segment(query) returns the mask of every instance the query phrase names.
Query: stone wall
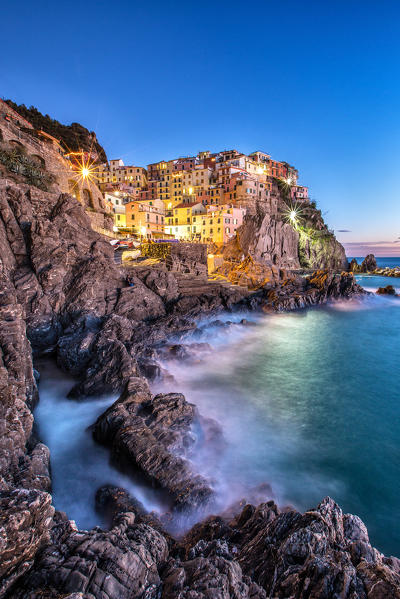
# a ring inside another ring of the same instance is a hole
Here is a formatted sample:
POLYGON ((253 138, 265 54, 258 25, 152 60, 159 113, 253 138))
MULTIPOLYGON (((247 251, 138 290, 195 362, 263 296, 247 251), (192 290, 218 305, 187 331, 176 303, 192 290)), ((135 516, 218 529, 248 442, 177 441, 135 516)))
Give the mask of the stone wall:
POLYGON ((179 272, 185 274, 192 274, 197 276, 202 275, 207 276, 207 245, 201 243, 165 242, 163 243, 155 243, 143 244, 142 249, 142 254, 149 257, 164 260, 168 269, 175 272, 179 272))
MULTIPOLYGON (((73 171, 71 163, 65 158, 61 147, 49 138, 42 137, 21 117, 20 121, 10 117, 10 110, 6 111, 4 103, 0 103, 0 141, 10 146, 14 145, 23 148, 28 155, 37 159, 46 171, 54 176, 56 180, 50 191, 59 191, 70 194, 77 198, 90 213, 90 219, 95 214, 96 225, 108 229, 112 229, 113 219, 109 215, 103 196, 96 184, 87 180, 83 181, 79 179, 73 171)), ((10 180, 14 176, 10 174, 10 180)))

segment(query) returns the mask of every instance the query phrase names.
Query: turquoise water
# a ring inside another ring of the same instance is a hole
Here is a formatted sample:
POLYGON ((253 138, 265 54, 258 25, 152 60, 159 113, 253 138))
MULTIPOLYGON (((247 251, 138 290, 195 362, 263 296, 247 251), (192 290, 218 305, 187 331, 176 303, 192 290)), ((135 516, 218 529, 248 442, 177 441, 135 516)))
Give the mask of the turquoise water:
MULTIPOLYGON (((345 511, 358 514, 367 524, 373 545, 388 554, 400 555, 400 436, 399 427, 400 405, 400 300, 375 296, 358 301, 339 302, 323 308, 263 317, 254 328, 234 327, 230 334, 211 326, 202 338, 211 344, 213 352, 199 354, 196 362, 186 366, 166 364, 175 377, 174 389, 183 391, 202 413, 214 417, 222 424, 228 444, 227 452, 204 459, 198 456, 199 468, 215 476, 215 485, 226 502, 248 495, 250 487, 264 481, 271 483, 275 497, 280 504, 290 503, 301 509, 313 507, 326 495, 332 496, 345 511)), ((361 276, 360 281, 371 290, 390 283, 400 289, 400 279, 361 276)))
MULTIPOLYGON (((209 351, 201 349, 192 362, 168 362, 164 365, 176 379, 153 389, 183 391, 188 400, 196 404, 203 415, 214 417, 220 422, 226 442, 225 452, 211 447, 193 457, 198 469, 213 478, 221 508, 242 497, 254 502, 252 487, 264 482, 271 483, 274 498, 280 505, 291 504, 302 510, 313 507, 326 495, 332 496, 345 511, 358 514, 367 524, 373 544, 384 553, 400 556, 400 435, 399 431, 400 399, 400 299, 372 296, 359 300, 334 303, 325 307, 277 315, 257 316, 253 314, 235 315, 237 322, 243 317, 254 320, 254 326, 217 327, 206 321, 203 336, 194 340, 210 343, 209 351)), ((109 451, 95 443, 88 428, 115 398, 111 397, 82 402, 65 399, 74 381, 63 376, 48 362, 36 364, 42 374, 39 403, 35 415, 42 438, 51 450, 54 506, 64 511, 83 529, 103 523, 94 506, 94 493, 103 484, 110 483, 125 487, 150 509, 161 511, 167 509, 156 490, 149 489, 142 481, 133 481, 115 470, 109 462, 109 451)), ((369 290, 392 283, 400 290, 400 280, 363 275, 356 278, 369 290)), ((220 318, 232 320, 232 314, 220 318)))

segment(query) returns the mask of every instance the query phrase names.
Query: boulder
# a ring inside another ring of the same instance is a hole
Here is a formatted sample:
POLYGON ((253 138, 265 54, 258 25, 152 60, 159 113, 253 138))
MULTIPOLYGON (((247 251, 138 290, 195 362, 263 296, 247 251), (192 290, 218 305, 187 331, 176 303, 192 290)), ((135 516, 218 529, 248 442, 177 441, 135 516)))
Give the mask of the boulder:
POLYGON ((376 294, 381 295, 386 295, 395 296, 397 295, 396 292, 395 288, 391 285, 387 285, 386 287, 379 287, 377 291, 376 290, 376 294))
POLYGON ((373 254, 370 254, 365 257, 360 267, 360 272, 365 273, 370 273, 374 272, 377 268, 377 265, 375 257, 373 254))
POLYGON ((204 509, 213 499, 213 491, 209 481, 195 472, 189 460, 191 453, 199 442, 193 431, 194 426, 209 425, 208 421, 202 421, 195 407, 186 401, 182 394, 172 393, 152 396, 148 388, 141 379, 131 378, 125 391, 118 400, 99 417, 93 428, 93 435, 96 440, 111 447, 112 457, 121 467, 138 469, 154 484, 167 491, 171 498, 173 510, 187 511, 204 509))

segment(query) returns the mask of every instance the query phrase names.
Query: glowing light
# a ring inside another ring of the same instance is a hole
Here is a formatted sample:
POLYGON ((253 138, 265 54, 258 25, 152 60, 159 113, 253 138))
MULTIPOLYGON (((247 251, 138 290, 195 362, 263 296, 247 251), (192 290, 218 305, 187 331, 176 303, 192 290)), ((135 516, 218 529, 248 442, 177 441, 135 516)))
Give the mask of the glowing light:
POLYGON ((97 167, 92 159, 91 161, 90 157, 82 151, 80 152, 74 152, 67 155, 72 159, 72 170, 74 171, 76 178, 80 179, 81 183, 88 182, 93 182, 99 178, 97 171, 97 167))
POLYGON ((141 234, 144 235, 146 234, 146 227, 144 226, 142 226, 140 230, 141 230, 141 234))
POLYGON ((286 209, 284 212, 284 217, 286 221, 290 224, 296 229, 301 225, 303 211, 301 206, 297 204, 293 204, 289 205, 286 205, 286 209))
POLYGON ((189 189, 189 195, 192 195, 193 193, 193 189, 191 186, 189 189))

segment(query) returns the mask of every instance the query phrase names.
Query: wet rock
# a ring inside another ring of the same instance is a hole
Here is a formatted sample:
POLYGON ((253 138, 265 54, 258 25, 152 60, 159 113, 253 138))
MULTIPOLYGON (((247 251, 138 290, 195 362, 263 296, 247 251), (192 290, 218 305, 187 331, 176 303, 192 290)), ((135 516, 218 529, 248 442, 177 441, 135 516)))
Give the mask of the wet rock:
POLYGON ((0 491, 0 597, 4 596, 5 592, 13 585, 18 578, 32 567, 34 558, 38 550, 49 541, 49 531, 54 510, 51 504, 51 496, 46 493, 33 490, 17 489, 15 490, 0 491))
POLYGON ((163 573, 164 581, 162 599, 174 599, 178 597, 185 599, 212 599, 263 599, 267 597, 265 591, 261 588, 248 577, 243 575, 240 565, 235 561, 228 545, 220 541, 214 541, 207 543, 200 541, 192 550, 191 558, 187 561, 171 560, 163 573))
POLYGON ((195 473, 189 459, 196 443, 192 428, 196 424, 201 426, 201 420, 195 407, 187 402, 183 395, 174 393, 156 395, 152 397, 149 390, 140 379, 132 379, 123 394, 105 413, 100 416, 94 426, 93 433, 96 440, 111 447, 113 459, 121 465, 133 467, 143 472, 149 480, 169 493, 175 510, 197 510, 210 503, 213 498, 213 491, 208 481, 200 475, 195 473))
POLYGON ((395 288, 391 285, 387 285, 386 287, 379 287, 377 291, 376 290, 376 294, 380 295, 384 295, 397 296, 395 288))
POLYGON ((52 592, 55 596, 76 593, 82 593, 85 598, 93 596, 97 599, 129 599, 138 598, 158 599, 161 583, 158 570, 168 557, 168 548, 167 543, 161 534, 145 524, 136 524, 134 514, 128 512, 121 515, 118 521, 110 531, 95 530, 79 532, 70 522, 59 523, 52 530, 52 543, 38 555, 34 567, 15 590, 13 597, 17 599, 38 599, 43 597, 43 591, 52 592))
POLYGON ((142 503, 128 493, 125 489, 111 485, 105 485, 98 489, 95 496, 96 510, 98 511, 108 518, 111 522, 122 513, 130 512, 134 514, 137 522, 138 516, 143 516, 146 512, 142 503))
POLYGON ((241 546, 238 560, 244 572, 251 573, 253 580, 265 589, 268 596, 281 597, 302 596, 306 593, 309 598, 329 598, 338 596, 348 599, 364 599, 371 597, 400 597, 400 576, 384 564, 383 556, 369 545, 364 525, 357 519, 344 515, 340 509, 330 498, 326 498, 316 509, 302 514, 292 511, 277 515, 260 529, 259 524, 253 532, 259 531, 257 535, 251 534, 241 546), (354 564, 354 543, 364 543, 370 550, 363 555, 369 555, 369 560, 362 559, 354 564), (381 593, 379 586, 384 589, 387 595, 381 593), (378 583, 374 589, 374 582, 378 583))

